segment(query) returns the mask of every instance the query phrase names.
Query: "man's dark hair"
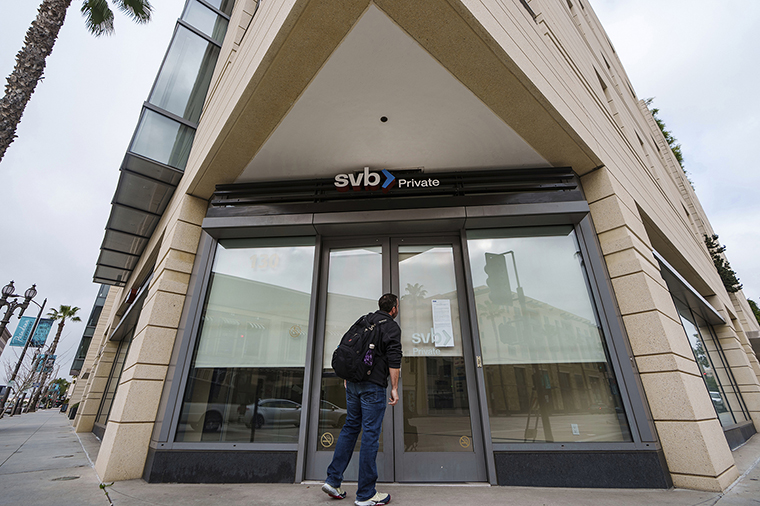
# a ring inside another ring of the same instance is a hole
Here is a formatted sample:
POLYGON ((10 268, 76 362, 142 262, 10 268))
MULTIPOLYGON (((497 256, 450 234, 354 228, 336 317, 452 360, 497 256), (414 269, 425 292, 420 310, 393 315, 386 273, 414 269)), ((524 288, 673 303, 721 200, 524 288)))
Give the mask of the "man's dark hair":
POLYGON ((389 313, 396 305, 398 301, 398 297, 390 292, 386 294, 382 295, 378 302, 379 309, 384 312, 389 313))

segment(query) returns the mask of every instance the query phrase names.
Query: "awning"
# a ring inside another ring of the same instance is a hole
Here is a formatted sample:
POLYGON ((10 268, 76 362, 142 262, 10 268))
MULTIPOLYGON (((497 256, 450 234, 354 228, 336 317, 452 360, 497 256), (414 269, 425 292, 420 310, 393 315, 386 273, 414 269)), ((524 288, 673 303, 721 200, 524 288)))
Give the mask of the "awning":
POLYGON ((182 176, 182 171, 128 151, 121 166, 119 181, 112 202, 112 206, 94 277, 95 282, 105 284, 123 286, 137 263, 168 204, 182 176))
POLYGON ((661 269, 661 273, 672 295, 682 300, 688 304, 690 308, 704 318, 705 320, 714 325, 721 325, 726 323, 723 318, 716 309, 707 302, 658 252, 653 251, 653 255, 660 265, 661 269))
POLYGON ((110 285, 124 286, 138 262, 158 224, 182 176, 193 141, 200 114, 234 3, 230 1, 218 7, 212 3, 188 0, 172 39, 148 100, 144 103, 136 129, 120 168, 120 175, 94 276, 94 282, 110 285))

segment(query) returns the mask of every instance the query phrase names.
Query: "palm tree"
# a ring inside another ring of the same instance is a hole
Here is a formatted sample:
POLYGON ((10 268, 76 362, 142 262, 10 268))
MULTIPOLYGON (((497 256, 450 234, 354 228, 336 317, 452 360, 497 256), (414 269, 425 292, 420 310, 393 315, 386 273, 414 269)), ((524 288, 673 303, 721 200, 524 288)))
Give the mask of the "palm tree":
MULTIPOLYGON (((62 305, 57 309, 51 309, 47 316, 50 319, 59 321, 57 331, 54 339, 46 354, 48 358, 52 358, 55 353, 58 343, 67 319, 73 322, 79 322, 82 320, 76 315, 81 308, 62 305)), ((43 386, 45 385, 50 371, 43 372, 42 377, 39 383, 40 385, 36 390, 32 400, 29 405, 28 411, 35 411, 37 403, 41 394, 43 386)), ((46 371, 46 365, 43 363, 43 371, 46 371)))
POLYGON ((423 287, 423 285, 416 283, 413 285, 408 282, 405 291, 408 293, 401 297, 401 301, 405 303, 409 303, 412 305, 413 313, 413 325, 417 325, 418 308, 422 305, 427 294, 427 292, 423 287))
MULTIPOLYGON (((38 14, 26 34, 23 48, 17 53, 15 68, 8 78, 4 96, 0 101, 0 162, 7 149, 16 136, 15 132, 25 109, 37 84, 42 78, 47 58, 51 53, 61 27, 64 23, 66 12, 73 0, 43 0, 38 10, 38 14)), ((108 35, 114 32, 114 15, 106 0, 84 0, 80 10, 84 17, 87 29, 95 36, 108 35)), ((150 19, 152 7, 148 0, 110 0, 116 7, 138 23, 147 23, 150 19)))
POLYGON ((423 301, 427 294, 427 291, 423 287, 423 285, 416 283, 413 285, 408 282, 405 291, 409 292, 401 297, 402 301, 410 301, 414 305, 419 305, 423 301))

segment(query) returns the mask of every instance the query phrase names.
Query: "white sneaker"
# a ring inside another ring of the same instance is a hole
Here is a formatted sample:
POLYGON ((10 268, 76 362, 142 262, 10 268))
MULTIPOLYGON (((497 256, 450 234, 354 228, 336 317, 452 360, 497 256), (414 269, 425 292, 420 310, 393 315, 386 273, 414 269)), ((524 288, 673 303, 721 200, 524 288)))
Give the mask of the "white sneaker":
POLYGON ((384 505, 388 504, 391 500, 390 494, 377 492, 373 497, 369 499, 364 501, 360 501, 356 500, 355 503, 356 506, 369 506, 384 505))
POLYGON ((324 492, 334 499, 344 499, 346 496, 346 492, 337 486, 337 488, 332 486, 325 482, 322 487, 322 491, 324 492))

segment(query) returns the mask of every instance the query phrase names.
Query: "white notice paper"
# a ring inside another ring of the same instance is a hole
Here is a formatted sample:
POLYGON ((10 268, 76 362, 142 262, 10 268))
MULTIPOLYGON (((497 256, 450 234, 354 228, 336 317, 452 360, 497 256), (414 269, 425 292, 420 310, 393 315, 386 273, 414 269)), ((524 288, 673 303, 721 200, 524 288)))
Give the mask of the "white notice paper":
POLYGON ((451 313, 450 300, 446 299, 440 300, 432 299, 432 305, 433 327, 435 335, 435 347, 454 347, 453 328, 451 313))

